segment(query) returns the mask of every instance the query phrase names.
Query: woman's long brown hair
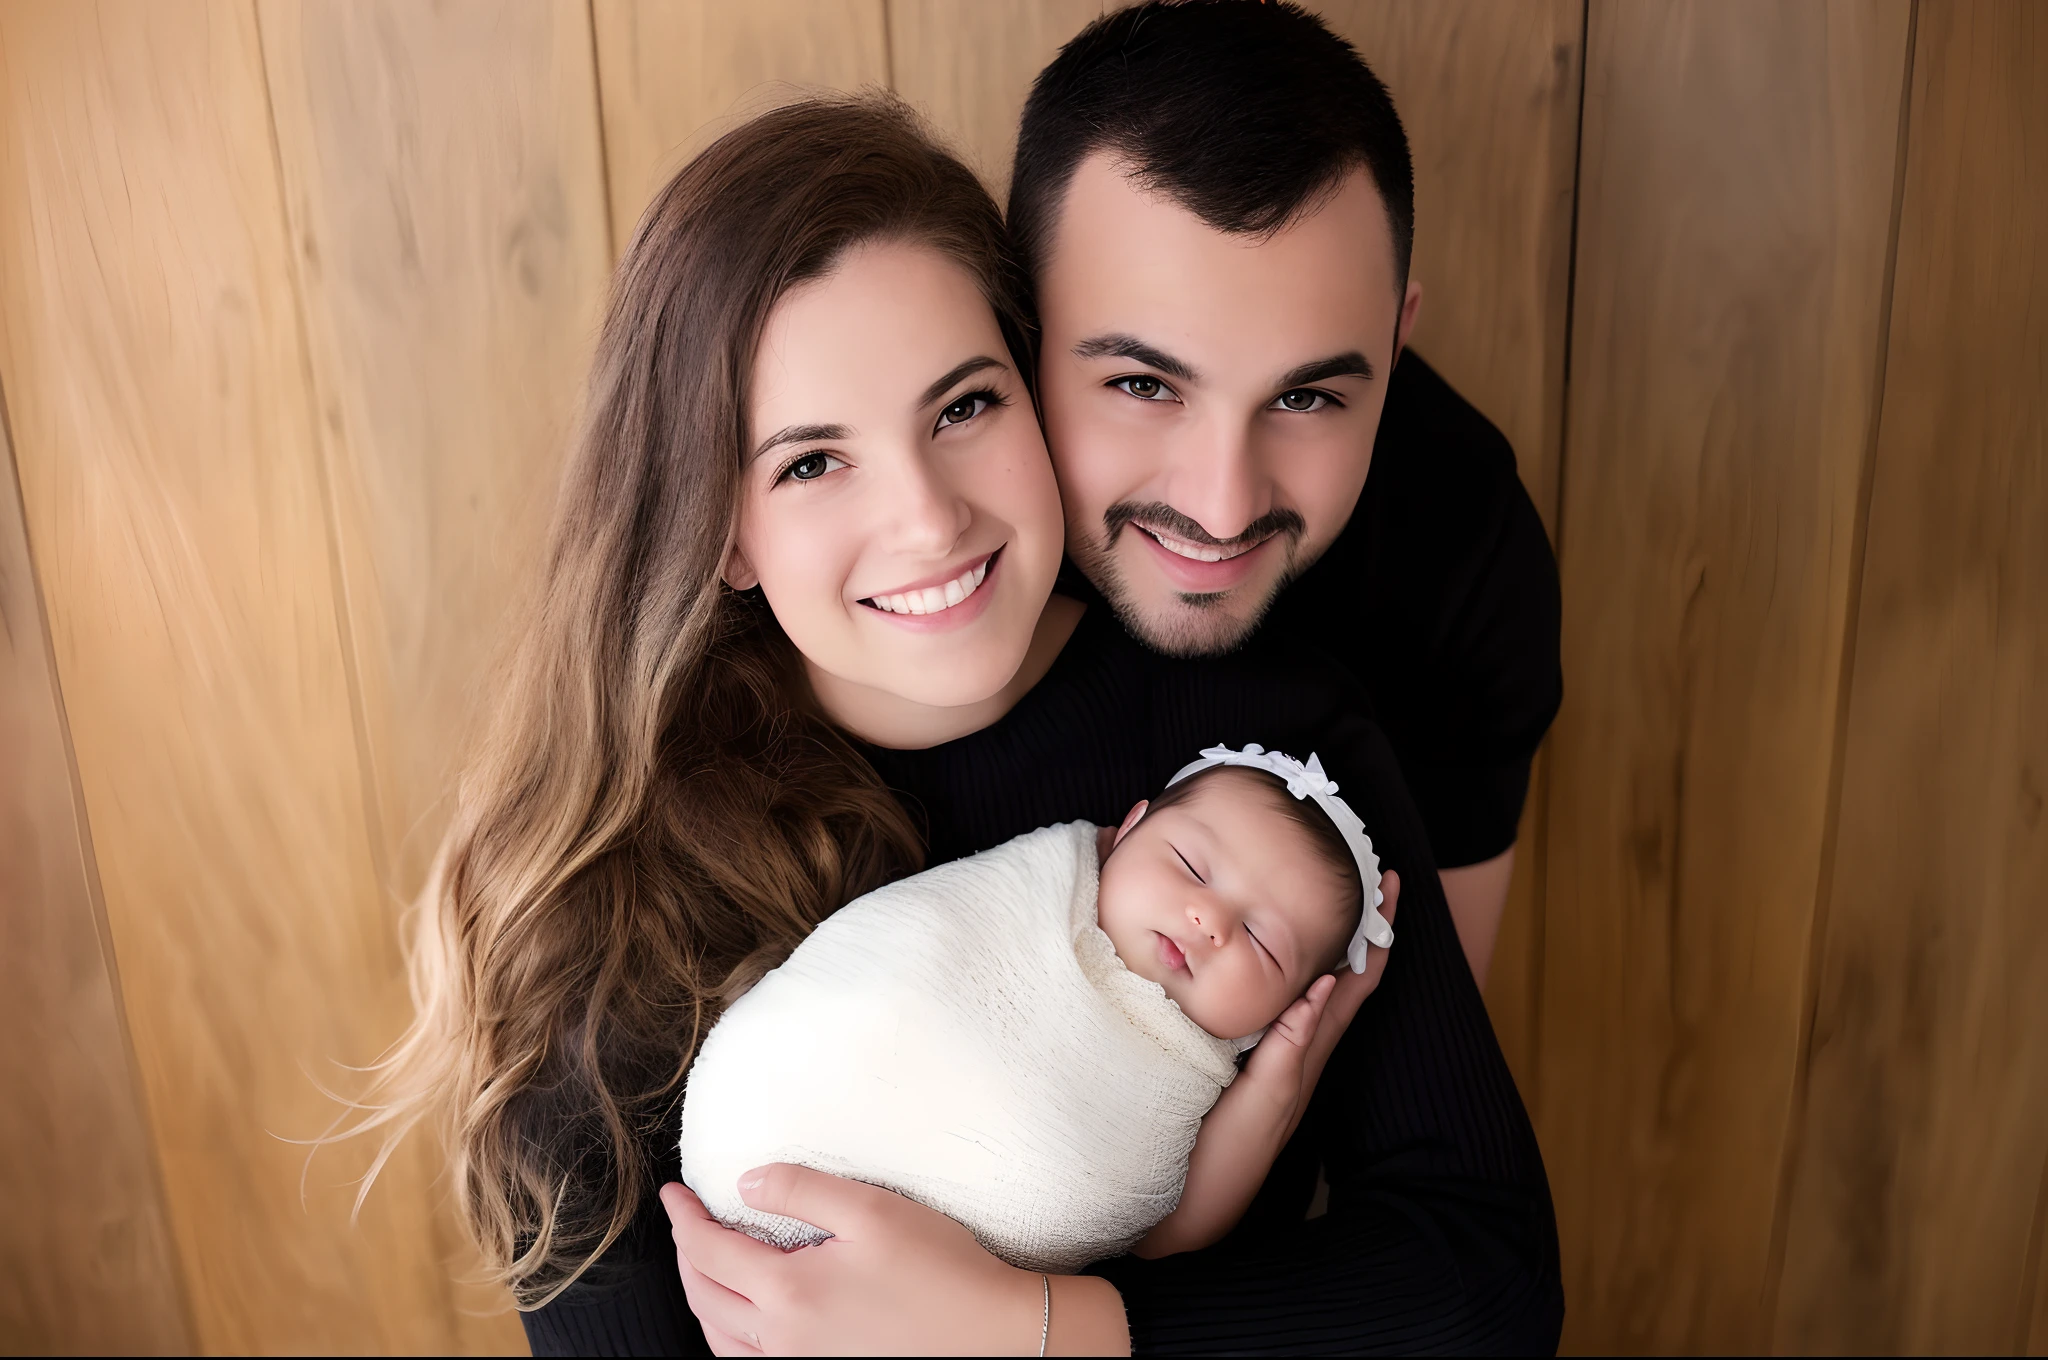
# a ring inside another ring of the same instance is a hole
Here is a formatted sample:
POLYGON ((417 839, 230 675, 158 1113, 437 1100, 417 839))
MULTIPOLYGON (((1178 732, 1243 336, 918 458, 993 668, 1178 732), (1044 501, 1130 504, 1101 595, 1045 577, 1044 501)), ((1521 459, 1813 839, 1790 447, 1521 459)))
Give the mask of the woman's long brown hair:
POLYGON ((671 1118, 692 1053, 722 1006, 845 901, 919 866, 919 841, 905 814, 857 752, 807 703, 797 659, 766 608, 719 579, 737 520, 754 354, 772 306, 790 288, 828 273, 852 246, 884 238, 926 244, 978 278, 1023 373, 1029 372, 1027 295, 989 195, 892 97, 819 97, 773 111, 727 134, 689 163, 650 205, 617 269, 537 594, 527 610, 416 924, 410 952, 417 1019, 378 1071, 357 1130, 380 1129, 384 1156, 422 1118, 442 1126, 460 1209, 490 1268, 527 1308, 553 1298, 623 1233, 652 1189, 647 1143, 674 1134, 671 1118))

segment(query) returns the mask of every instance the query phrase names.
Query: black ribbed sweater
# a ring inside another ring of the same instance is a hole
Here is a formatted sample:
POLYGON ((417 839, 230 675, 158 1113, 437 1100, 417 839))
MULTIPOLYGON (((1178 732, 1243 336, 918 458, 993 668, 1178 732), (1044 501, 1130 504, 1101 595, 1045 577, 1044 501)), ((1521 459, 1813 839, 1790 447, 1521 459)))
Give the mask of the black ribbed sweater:
MULTIPOLYGON (((1237 1232, 1208 1250, 1149 1261, 1124 1257, 1093 1268, 1121 1291, 1138 1353, 1554 1352, 1563 1310, 1552 1209, 1536 1141, 1455 935, 1421 821, 1363 693, 1341 669, 1308 648, 1274 645, 1244 655, 1194 662, 1165 660, 1134 644, 1100 607, 1089 609, 1049 674, 999 723, 963 739, 924 751, 865 750, 876 767, 928 826, 931 864, 967 855, 1046 824, 1078 818, 1112 824, 1206 745, 1255 741, 1305 758, 1314 749, 1364 822, 1384 865, 1402 873, 1396 944, 1382 981, 1333 1055, 1306 1118, 1237 1232), (1305 1220, 1319 1167, 1329 1184, 1328 1213, 1305 1220)), ((635 1226, 588 1279, 524 1320, 535 1355, 706 1353, 680 1286, 664 1213, 651 1195, 635 1226)), ((652 1151, 672 1179, 677 1158, 672 1136, 652 1151)))

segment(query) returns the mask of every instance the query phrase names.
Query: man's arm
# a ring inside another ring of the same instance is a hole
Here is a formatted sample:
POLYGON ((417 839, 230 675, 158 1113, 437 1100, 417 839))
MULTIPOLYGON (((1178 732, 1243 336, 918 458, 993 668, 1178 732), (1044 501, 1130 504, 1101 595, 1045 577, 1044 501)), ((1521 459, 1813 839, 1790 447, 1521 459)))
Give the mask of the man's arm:
POLYGON ((1504 852, 1476 864, 1439 870, 1441 883, 1465 958, 1478 985, 1484 990, 1513 872, 1514 848, 1511 844, 1504 852))
POLYGON ((1205 1248, 1227 1235, 1243 1216, 1302 1117, 1325 1060, 1352 1014, 1378 980, 1371 970, 1351 987, 1334 1011, 1330 1004, 1337 980, 1323 976, 1273 1023, 1247 1065, 1202 1121, 1177 1208, 1132 1248, 1134 1255, 1149 1259, 1205 1248), (1326 1031, 1321 1023, 1327 1014, 1334 1023, 1326 1031))

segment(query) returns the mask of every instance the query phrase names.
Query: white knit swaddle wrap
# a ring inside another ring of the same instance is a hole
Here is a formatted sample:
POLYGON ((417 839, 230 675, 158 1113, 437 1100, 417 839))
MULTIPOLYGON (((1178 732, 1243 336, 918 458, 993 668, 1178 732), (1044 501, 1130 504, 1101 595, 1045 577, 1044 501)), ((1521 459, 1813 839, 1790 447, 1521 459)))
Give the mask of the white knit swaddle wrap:
POLYGON ((682 1176, 718 1220, 786 1248, 826 1236, 795 1220, 756 1212, 740 1202, 735 1181, 746 1170, 780 1160, 896 1190, 957 1220, 999 1258, 1029 1269, 1062 1272, 1123 1251, 1176 1207, 1201 1119, 1235 1074, 1235 1045, 1201 1031, 1157 985, 1128 972, 1096 922, 1097 828, 1076 822, 1033 832, 979 855, 930 870, 859 898, 826 920, 792 955, 731 1007, 704 1042, 689 1075, 681 1122, 682 1176))

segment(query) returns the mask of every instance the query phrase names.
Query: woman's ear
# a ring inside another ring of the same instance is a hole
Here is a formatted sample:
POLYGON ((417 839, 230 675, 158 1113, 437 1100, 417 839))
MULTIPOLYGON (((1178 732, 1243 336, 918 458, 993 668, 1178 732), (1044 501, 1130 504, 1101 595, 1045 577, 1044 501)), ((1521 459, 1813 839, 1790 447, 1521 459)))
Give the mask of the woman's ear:
POLYGON ((726 584, 736 591, 745 591, 759 584, 760 577, 736 543, 729 551, 721 573, 722 578, 726 584))
POLYGON ((1118 845, 1142 819, 1149 806, 1149 801, 1141 800, 1132 806, 1116 833, 1112 846, 1118 845))

